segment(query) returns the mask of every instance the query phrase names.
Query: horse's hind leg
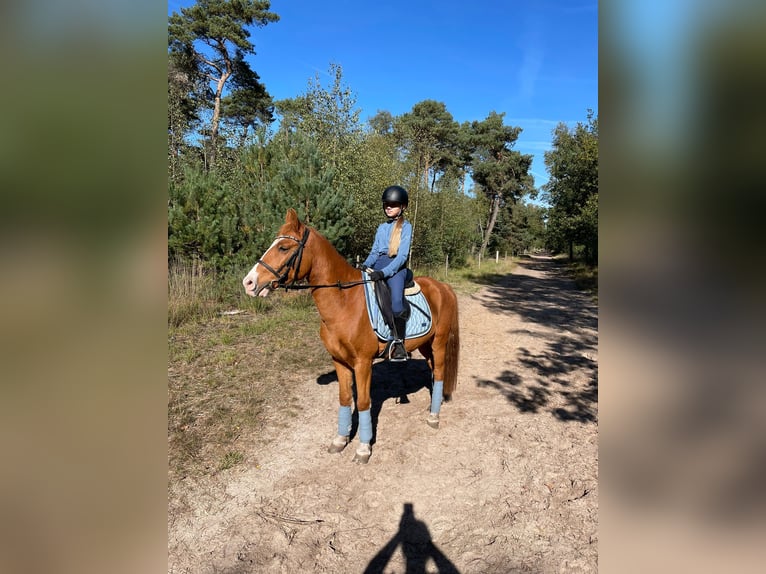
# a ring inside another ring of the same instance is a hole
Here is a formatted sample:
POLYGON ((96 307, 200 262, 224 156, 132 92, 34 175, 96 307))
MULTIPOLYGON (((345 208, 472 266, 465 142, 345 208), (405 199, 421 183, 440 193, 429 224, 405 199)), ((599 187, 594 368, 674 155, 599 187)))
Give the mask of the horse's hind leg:
POLYGON ((432 374, 431 399, 431 405, 427 424, 433 428, 439 428, 439 413, 443 392, 444 352, 440 354, 434 350, 434 341, 432 340, 422 345, 419 350, 426 360, 432 374), (437 372, 440 374, 437 378, 437 372), (439 365, 437 370, 437 364, 439 365))
POLYGON ((431 392, 431 404, 427 424, 432 428, 439 429, 439 418, 441 405, 443 401, 443 394, 446 352, 446 346, 437 336, 431 345, 432 353, 432 362, 433 382, 431 392))
POLYGON ((419 352, 423 355, 431 372, 433 373, 434 367, 434 358, 432 344, 430 341, 418 347, 419 352))
POLYGON ((353 393, 352 392, 353 372, 345 365, 333 359, 339 383, 339 400, 338 423, 338 431, 336 436, 331 442, 328 448, 328 453, 338 453, 344 450, 349 441, 349 437, 351 429, 353 393))

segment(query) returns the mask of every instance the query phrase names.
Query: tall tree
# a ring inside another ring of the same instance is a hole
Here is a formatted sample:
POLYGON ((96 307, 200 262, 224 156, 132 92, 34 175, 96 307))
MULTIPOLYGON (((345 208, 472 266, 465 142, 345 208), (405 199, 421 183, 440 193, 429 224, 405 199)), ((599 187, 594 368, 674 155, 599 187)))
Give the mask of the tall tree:
POLYGON ((415 104, 411 111, 398 117, 394 124, 394 134, 408 160, 413 163, 416 177, 411 190, 410 207, 412 216, 413 238, 420 232, 418 219, 421 201, 421 189, 433 192, 438 175, 445 171, 453 156, 457 140, 458 126, 442 101, 424 100, 415 104))
POLYGON ((454 156, 457 143, 459 126, 447 109, 444 103, 431 100, 424 100, 414 105, 411 111, 399 117, 395 125, 395 133, 407 152, 415 158, 418 170, 422 177, 423 188, 433 190, 434 183, 438 172, 443 172, 454 156))
POLYGON ((597 257, 598 223, 598 120, 592 110, 588 110, 587 123, 580 122, 571 130, 563 123, 558 124, 553 132, 552 149, 545 153, 545 163, 550 175, 550 179, 543 188, 550 206, 548 227, 549 239, 553 247, 558 249, 568 248, 570 260, 574 257, 574 245, 583 245, 586 262, 594 263, 597 257))
POLYGON ((261 82, 258 75, 241 59, 236 59, 235 64, 235 71, 231 79, 232 89, 228 95, 221 99, 221 116, 233 123, 241 129, 240 139, 243 144, 247 138, 249 128, 255 130, 259 126, 268 125, 274 121, 273 113, 274 109, 272 99, 261 82))
POLYGON ((371 132, 380 135, 387 135, 393 133, 394 118, 390 112, 386 110, 379 110, 375 115, 368 119, 368 125, 371 132))
POLYGON ((504 113, 499 114, 493 111, 481 122, 473 121, 471 127, 474 147, 473 180, 479 184, 490 201, 490 209, 479 256, 483 257, 499 215, 502 206, 515 204, 521 197, 534 192, 533 178, 529 172, 532 161, 532 156, 512 149, 522 130, 518 127, 504 126, 504 113))
POLYGON ((473 128, 471 122, 466 121, 460 124, 457 135, 455 156, 454 161, 454 168, 457 174, 459 180, 461 193, 465 193, 467 177, 470 171, 473 160, 474 151, 476 147, 473 136, 473 128))
POLYGON ((268 11, 271 3, 267 0, 197 0, 196 4, 171 15, 168 22, 169 51, 191 55, 186 61, 187 65, 195 67, 212 85, 212 115, 209 128, 209 164, 214 164, 225 87, 228 81, 235 76, 240 77, 239 90, 249 90, 256 98, 258 93, 265 98, 267 94, 245 60, 245 56, 255 54, 254 44, 249 40, 251 34, 247 27, 256 26, 260 27, 279 20, 279 15, 268 11))

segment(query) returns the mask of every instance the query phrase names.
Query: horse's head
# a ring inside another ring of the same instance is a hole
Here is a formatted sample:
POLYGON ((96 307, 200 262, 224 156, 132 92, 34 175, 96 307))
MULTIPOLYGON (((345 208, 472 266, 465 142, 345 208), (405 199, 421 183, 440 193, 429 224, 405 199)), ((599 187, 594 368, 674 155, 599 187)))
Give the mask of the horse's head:
POLYGON ((305 277, 308 273, 310 264, 304 257, 304 249, 309 236, 309 228, 299 221, 296 211, 291 208, 286 215, 285 222, 280 228, 276 238, 242 281, 247 294, 253 297, 257 295, 265 297, 274 289, 299 280, 305 277))

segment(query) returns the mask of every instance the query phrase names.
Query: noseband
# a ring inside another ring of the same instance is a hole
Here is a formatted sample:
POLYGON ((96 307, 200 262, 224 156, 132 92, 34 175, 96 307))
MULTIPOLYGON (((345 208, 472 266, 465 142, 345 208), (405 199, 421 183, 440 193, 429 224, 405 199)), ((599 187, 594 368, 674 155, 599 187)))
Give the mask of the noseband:
POLYGON ((290 239, 298 243, 298 247, 282 265, 276 270, 260 259, 256 261, 277 278, 271 282, 271 288, 275 290, 280 287, 287 287, 285 284, 291 269, 295 271, 291 285, 296 282, 302 259, 303 251, 309 236, 309 229, 307 226, 300 240, 292 236, 286 235, 278 236, 275 240, 284 239, 290 239))

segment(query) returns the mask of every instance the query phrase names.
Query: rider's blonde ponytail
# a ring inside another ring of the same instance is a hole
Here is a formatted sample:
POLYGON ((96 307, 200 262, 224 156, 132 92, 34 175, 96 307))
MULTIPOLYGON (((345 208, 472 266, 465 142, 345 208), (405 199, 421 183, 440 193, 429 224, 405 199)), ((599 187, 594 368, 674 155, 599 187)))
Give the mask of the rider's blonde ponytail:
POLYGON ((388 251, 388 257, 395 257, 398 251, 400 245, 403 222, 403 216, 400 215, 397 219, 391 234, 389 242, 388 251))

